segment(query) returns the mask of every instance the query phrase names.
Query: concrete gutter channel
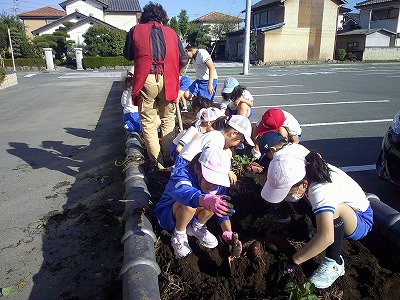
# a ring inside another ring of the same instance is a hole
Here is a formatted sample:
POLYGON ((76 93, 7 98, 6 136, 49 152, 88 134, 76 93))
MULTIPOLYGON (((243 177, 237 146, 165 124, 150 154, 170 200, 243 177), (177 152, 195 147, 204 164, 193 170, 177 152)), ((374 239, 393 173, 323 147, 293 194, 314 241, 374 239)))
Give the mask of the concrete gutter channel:
MULTIPOLYGON (((158 283, 158 276, 161 271, 156 261, 154 245, 156 241, 156 237, 153 231, 152 225, 147 217, 147 212, 151 209, 149 205, 150 194, 147 188, 143 165, 142 167, 134 160, 129 163, 130 159, 140 157, 144 159, 143 152, 143 146, 140 137, 136 132, 131 133, 127 133, 126 150, 126 164, 124 170, 126 174, 124 199, 126 201, 125 211, 123 217, 125 221, 125 233, 121 241, 124 246, 124 257, 123 264, 120 275, 123 280, 123 300, 140 299, 148 299, 155 300, 160 299, 160 295, 158 283)), ((374 212, 374 230, 386 238, 396 246, 400 248, 400 213, 384 203, 374 194, 367 194, 374 212)))

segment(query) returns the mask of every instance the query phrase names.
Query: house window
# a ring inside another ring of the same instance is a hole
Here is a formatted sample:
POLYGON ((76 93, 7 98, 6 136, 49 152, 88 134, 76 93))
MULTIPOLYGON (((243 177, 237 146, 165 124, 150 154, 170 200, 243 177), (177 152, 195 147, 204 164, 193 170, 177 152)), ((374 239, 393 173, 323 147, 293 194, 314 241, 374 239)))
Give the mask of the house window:
POLYGON ((270 10, 266 11, 256 14, 253 15, 253 26, 255 27, 259 27, 263 26, 270 25, 274 24, 275 14, 275 10, 270 10))
POLYGON ((377 21, 389 19, 394 19, 398 18, 399 13, 399 9, 397 8, 392 8, 388 9, 378 10, 373 10, 372 13, 372 21, 377 21))
POLYGON ((272 10, 268 10, 267 13, 267 18, 268 22, 267 25, 270 25, 275 24, 275 11, 274 9, 272 10))
POLYGON ((253 17, 253 27, 259 27, 260 23, 260 14, 254 14, 253 17))
POLYGON ((347 45, 347 50, 351 51, 358 50, 359 48, 359 43, 357 42, 349 42, 347 45))
POLYGON ((267 13, 268 12, 262 12, 260 15, 260 25, 266 25, 268 24, 267 13))

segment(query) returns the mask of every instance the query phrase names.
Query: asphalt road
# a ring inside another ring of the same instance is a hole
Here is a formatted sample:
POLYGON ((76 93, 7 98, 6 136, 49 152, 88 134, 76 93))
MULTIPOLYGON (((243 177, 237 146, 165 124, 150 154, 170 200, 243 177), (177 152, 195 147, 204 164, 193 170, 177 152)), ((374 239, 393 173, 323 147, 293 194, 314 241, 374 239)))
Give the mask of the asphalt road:
MULTIPOLYGON (((400 63, 382 64, 365 64, 282 66, 266 67, 251 67, 249 76, 237 76, 240 84, 246 86, 255 98, 253 112, 252 121, 258 121, 266 110, 271 107, 278 107, 289 112, 295 116, 303 127, 302 142, 308 149, 319 151, 328 162, 338 167, 344 168, 362 187, 367 192, 375 193, 383 201, 400 212, 400 188, 379 178, 375 172, 375 164, 378 157, 384 135, 396 113, 400 110, 400 99, 398 89, 400 82, 400 63)), ((217 70, 220 75, 219 83, 222 87, 223 81, 232 70, 221 68, 217 70)), ((243 71, 236 68, 237 75, 243 71)))
MULTIPOLYGON (((118 149, 107 147, 107 143, 98 143, 82 156, 80 150, 89 146, 99 136, 109 139, 105 123, 100 125, 99 120, 109 117, 110 109, 104 110, 106 103, 114 103, 112 108, 115 120, 119 120, 120 111, 118 82, 121 77, 121 71, 83 72, 72 71, 32 74, 18 74, 19 85, 0 91, 0 158, 2 165, 0 172, 0 209, 2 213, 0 224, 0 287, 14 284, 19 280, 37 272, 43 262, 40 235, 36 237, 34 233, 41 217, 49 212, 73 205, 80 199, 81 190, 90 193, 87 187, 76 188, 73 194, 67 192, 69 188, 81 174, 96 166, 96 158, 118 149), (32 239, 27 242, 27 231, 32 239)), ((385 64, 360 64, 251 67, 249 76, 240 75, 242 68, 218 66, 217 70, 220 76, 218 92, 227 76, 235 76, 243 86, 247 86, 255 98, 252 121, 256 122, 269 107, 278 107, 291 113, 298 119, 303 128, 302 143, 311 150, 318 150, 328 162, 339 167, 347 168, 348 172, 366 191, 377 194, 381 200, 400 211, 400 188, 378 178, 374 169, 384 135, 394 116, 400 109, 400 98, 398 92, 400 73, 400 63, 385 64)), ((30 288, 25 288, 16 299, 28 299, 30 288)))

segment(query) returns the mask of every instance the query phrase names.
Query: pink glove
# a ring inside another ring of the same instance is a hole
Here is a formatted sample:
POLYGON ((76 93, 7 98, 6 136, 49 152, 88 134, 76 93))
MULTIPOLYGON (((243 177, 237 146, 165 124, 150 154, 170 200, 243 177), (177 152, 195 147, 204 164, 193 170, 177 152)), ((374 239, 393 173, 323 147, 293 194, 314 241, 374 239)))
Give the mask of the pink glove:
POLYGON ((240 240, 239 242, 238 235, 239 234, 229 231, 224 231, 222 235, 223 240, 227 242, 229 246, 229 250, 230 250, 232 256, 237 257, 235 258, 240 257, 240 255, 242 251, 242 244, 240 240))
POLYGON ((228 215, 230 216, 234 213, 233 206, 233 205, 223 200, 223 197, 219 195, 211 194, 206 194, 204 197, 203 202, 203 206, 205 209, 213 211, 218 217, 224 217, 228 215))

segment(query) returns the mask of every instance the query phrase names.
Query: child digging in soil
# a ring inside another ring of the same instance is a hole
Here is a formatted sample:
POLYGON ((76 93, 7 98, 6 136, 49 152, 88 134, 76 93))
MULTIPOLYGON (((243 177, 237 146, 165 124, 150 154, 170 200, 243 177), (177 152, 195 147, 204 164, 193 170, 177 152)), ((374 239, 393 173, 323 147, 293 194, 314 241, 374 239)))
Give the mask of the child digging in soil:
POLYGON ((278 203, 284 200, 291 202, 296 202, 305 196, 312 207, 316 220, 317 232, 307 244, 290 258, 282 260, 271 267, 271 278, 277 282, 283 276, 291 272, 299 265, 325 251, 325 257, 317 269, 308 280, 318 288, 328 288, 341 276, 345 273, 344 261, 341 255, 343 239, 358 240, 365 236, 371 231, 373 223, 373 213, 369 200, 361 188, 354 180, 341 170, 325 162, 318 152, 311 152, 305 157, 295 152, 282 154, 274 157, 268 168, 267 180, 260 195, 270 203, 278 203))
POLYGON ((252 108, 254 99, 250 92, 245 87, 240 85, 237 79, 233 77, 227 77, 224 82, 224 86, 222 90, 222 96, 223 100, 221 104, 221 107, 226 110, 226 115, 234 115, 238 114, 250 118, 252 115, 252 108))
MULTIPOLYGON (((218 240, 212 233, 207 230, 206 222, 215 214, 218 216, 218 221, 223 231, 222 237, 231 247, 233 242, 232 236, 233 234, 229 217, 234 213, 233 206, 226 201, 230 197, 224 196, 226 188, 230 186, 229 174, 230 168, 230 157, 223 149, 217 148, 206 148, 202 152, 197 154, 190 163, 186 166, 173 173, 159 202, 156 204, 155 211, 160 226, 166 230, 173 231, 171 241, 172 247, 177 258, 182 258, 188 255, 192 251, 188 242, 188 235, 196 237, 201 245, 208 248, 215 248, 218 244, 218 240)), ((241 253, 241 241, 235 243, 240 249, 241 253)))
POLYGON ((298 121, 294 117, 293 115, 289 113, 278 108, 271 108, 266 111, 263 115, 261 119, 253 126, 252 137, 255 143, 255 146, 252 150, 252 154, 254 158, 258 159, 260 156, 259 141, 264 134, 272 131, 277 132, 281 135, 285 137, 288 142, 296 143, 300 142, 302 130, 298 121))
MULTIPOLYGON (((173 174, 176 169, 182 168, 187 165, 194 157, 197 154, 207 147, 211 146, 216 148, 223 149, 232 157, 232 151, 228 148, 235 147, 241 142, 246 141, 251 146, 255 146, 251 138, 251 123, 246 117, 239 115, 235 115, 233 116, 223 116, 214 121, 213 126, 214 130, 204 134, 191 141, 183 147, 182 151, 177 155, 174 166, 171 171, 173 174)), ((237 179, 236 175, 231 171, 229 174, 232 184, 235 184, 237 179)))

